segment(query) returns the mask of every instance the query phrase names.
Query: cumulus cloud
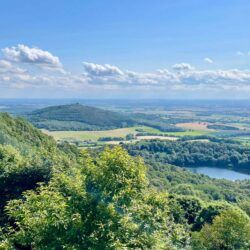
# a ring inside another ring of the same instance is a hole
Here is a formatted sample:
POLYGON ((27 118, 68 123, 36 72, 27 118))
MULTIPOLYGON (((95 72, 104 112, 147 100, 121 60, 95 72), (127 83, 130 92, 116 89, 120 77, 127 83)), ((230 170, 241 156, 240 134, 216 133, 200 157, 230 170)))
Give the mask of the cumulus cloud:
POLYGON ((85 70, 89 75, 98 76, 108 76, 119 75, 123 75, 123 73, 118 67, 108 64, 101 65, 99 64, 91 63, 87 62, 83 62, 83 65, 85 70))
POLYGON ((111 67, 119 69, 122 73, 105 71, 106 69, 105 65, 99 65, 88 63, 88 65, 93 65, 94 70, 85 67, 85 74, 82 75, 88 75, 88 80, 87 80, 89 84, 107 85, 114 85, 122 87, 144 86, 174 88, 179 87, 184 85, 189 86, 194 86, 203 85, 220 88, 222 86, 227 85, 231 86, 241 84, 250 85, 250 71, 233 69, 234 70, 200 70, 196 69, 189 64, 185 63, 178 64, 173 66, 174 71, 170 71, 166 69, 160 69, 156 71, 148 73, 142 73, 131 71, 122 71, 117 67, 113 66, 111 67), (102 69, 100 74, 100 71, 95 68, 102 69))
POLYGON ((178 63, 180 64, 176 64, 172 66, 173 69, 179 71, 183 71, 192 70, 195 68, 190 65, 191 64, 185 63, 178 63))
POLYGON ((49 52, 35 47, 29 47, 25 45, 21 44, 19 44, 19 45, 2 49, 4 55, 6 59, 7 60, 20 63, 25 63, 34 64, 42 67, 53 68, 62 68, 62 65, 58 57, 53 55, 49 52))
POLYGON ((209 64, 213 64, 213 60, 210 58, 206 57, 205 59, 204 57, 204 62, 209 64))

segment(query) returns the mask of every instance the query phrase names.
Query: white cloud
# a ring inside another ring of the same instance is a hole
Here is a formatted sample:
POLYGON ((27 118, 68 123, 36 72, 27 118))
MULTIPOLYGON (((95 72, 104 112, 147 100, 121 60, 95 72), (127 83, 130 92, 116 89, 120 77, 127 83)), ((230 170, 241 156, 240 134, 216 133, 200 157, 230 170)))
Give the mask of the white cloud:
POLYGON ((213 64, 213 60, 210 58, 206 57, 205 59, 204 57, 204 62, 209 64, 213 64))
POLYGON ((123 75, 123 73, 118 67, 110 65, 111 64, 106 64, 102 65, 93 63, 85 62, 83 62, 84 68, 86 72, 90 75, 95 76, 106 76, 119 75, 123 75))
POLYGON ((175 66, 178 70, 173 70, 161 69, 151 72, 143 73, 139 72, 122 70, 115 66, 104 64, 84 63, 84 72, 80 74, 64 73, 66 74, 51 74, 50 71, 30 71, 17 67, 16 67, 1 60, 0 62, 3 67, 4 64, 4 70, 0 71, 0 81, 15 87, 20 86, 23 88, 31 86, 37 88, 47 88, 47 87, 71 89, 82 89, 88 86, 95 86, 100 89, 106 89, 141 88, 149 90, 152 89, 156 89, 181 91, 185 89, 220 89, 231 88, 233 89, 246 87, 250 88, 250 70, 239 70, 235 69, 229 70, 200 70, 190 66, 179 67, 175 66))
MULTIPOLYGON (((195 68, 188 64, 180 64, 172 66, 177 71, 170 71, 166 69, 162 69, 149 73, 142 73, 131 71, 122 71, 122 74, 109 73, 101 74, 98 70, 98 74, 91 71, 92 75, 88 69, 87 74, 88 78, 87 80, 89 84, 106 85, 114 85, 122 87, 145 86, 153 87, 157 87, 176 88, 176 86, 185 85, 188 87, 195 86, 204 85, 216 88, 227 85, 232 87, 241 84, 250 85, 250 71, 233 69, 234 70, 199 70, 195 68)), ((98 65, 98 68, 104 69, 106 65, 98 65)), ((116 68, 118 67, 112 66, 116 68)))
POLYGON ((179 71, 193 70, 195 68, 190 65, 191 64, 185 63, 178 63, 180 64, 176 64, 172 66, 173 69, 179 71))
POLYGON ((32 47, 32 48, 25 45, 19 44, 19 45, 2 49, 4 55, 6 59, 14 62, 34 64, 42 67, 55 68, 61 68, 62 66, 61 62, 60 62, 59 58, 51 54, 50 52, 39 49, 40 48, 32 47))
POLYGON ((4 69, 8 69, 12 67, 12 64, 9 62, 5 60, 0 60, 0 68, 4 69))
POLYGON ((14 65, 8 61, 4 60, 0 60, 0 74, 6 74, 10 73, 13 74, 22 74, 26 72, 26 70, 21 68, 14 65))
MULTIPOLYGON (((107 64, 99 64, 88 62, 83 62, 84 71, 78 74, 63 71, 62 65, 58 58, 50 53, 37 48, 30 48, 23 45, 19 45, 15 47, 6 48, 3 50, 5 59, 0 59, 0 86, 12 88, 41 88, 46 92, 48 88, 53 88, 57 90, 65 89, 65 91, 71 91, 74 89, 80 92, 86 89, 93 89, 101 93, 105 90, 119 91, 131 90, 131 93, 136 90, 162 94, 171 91, 179 92, 192 91, 208 92, 228 90, 237 91, 243 90, 250 94, 250 70, 240 70, 236 69, 226 70, 201 70, 192 66, 187 63, 181 63, 173 65, 171 69, 159 69, 155 71, 147 72, 138 72, 119 68, 118 66, 107 64), (31 67, 36 64, 40 67, 31 67), (45 68, 53 70, 42 70, 45 68), (59 70, 54 71, 55 68, 59 70)), ((203 58, 207 63, 211 63, 211 58, 203 58)))

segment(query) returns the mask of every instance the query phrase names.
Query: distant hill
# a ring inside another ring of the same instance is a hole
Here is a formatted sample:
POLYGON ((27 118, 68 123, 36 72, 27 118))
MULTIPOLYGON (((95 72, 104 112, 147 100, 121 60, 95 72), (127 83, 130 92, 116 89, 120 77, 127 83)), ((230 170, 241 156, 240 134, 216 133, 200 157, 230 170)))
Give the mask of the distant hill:
POLYGON ((89 106, 85 106, 80 104, 72 104, 68 105, 53 106, 33 111, 33 112, 27 115, 27 119, 31 122, 37 127, 46 129, 51 130, 96 130, 111 129, 131 126, 135 125, 134 120, 129 117, 125 115, 120 114, 116 112, 105 110, 98 108, 89 106))

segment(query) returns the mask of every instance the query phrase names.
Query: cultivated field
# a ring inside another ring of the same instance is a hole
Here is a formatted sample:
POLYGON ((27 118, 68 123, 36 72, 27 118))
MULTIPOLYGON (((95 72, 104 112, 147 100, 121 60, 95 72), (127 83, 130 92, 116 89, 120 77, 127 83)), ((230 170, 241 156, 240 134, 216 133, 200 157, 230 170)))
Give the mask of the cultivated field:
POLYGON ((189 122, 187 123, 179 123, 175 125, 178 127, 183 128, 189 130, 207 131, 215 131, 207 128, 207 126, 210 124, 206 122, 189 122))
POLYGON ((123 128, 119 129, 110 130, 98 131, 51 131, 44 130, 45 133, 52 136, 57 140, 65 140, 69 139, 71 140, 75 139, 82 140, 91 140, 95 141, 102 137, 121 137, 125 138, 126 135, 131 133, 135 133, 135 128, 123 128))
POLYGON ((104 137, 120 137, 124 138, 129 134, 134 134, 134 136, 137 132, 137 130, 142 130, 149 133, 159 133, 159 130, 144 126, 137 126, 135 127, 123 128, 110 130, 94 131, 53 131, 43 130, 43 132, 53 137, 57 140, 88 140, 97 141, 99 138, 104 137))

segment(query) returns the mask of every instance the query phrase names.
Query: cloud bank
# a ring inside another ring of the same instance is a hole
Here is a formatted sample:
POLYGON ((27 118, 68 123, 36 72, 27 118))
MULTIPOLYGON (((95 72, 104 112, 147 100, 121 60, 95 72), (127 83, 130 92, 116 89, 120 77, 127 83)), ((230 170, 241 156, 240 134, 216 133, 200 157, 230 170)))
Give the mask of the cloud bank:
MULTIPOLYGON (((49 52, 36 47, 31 47, 24 45, 19 45, 11 47, 2 48, 2 58, 0 58, 0 89, 32 89, 36 88, 45 90, 49 89, 69 91, 76 90, 78 93, 96 91, 100 93, 105 90, 128 93, 135 90, 139 93, 147 92, 152 94, 157 93, 169 95, 175 93, 185 94, 187 91, 195 93, 197 91, 204 94, 206 91, 211 93, 216 92, 224 93, 224 91, 231 92, 232 94, 236 91, 250 94, 250 70, 228 69, 201 69, 187 63, 183 62, 175 64, 169 69, 160 69, 150 72, 139 72, 121 69, 117 66, 109 64, 101 64, 90 62, 82 62, 82 71, 76 74, 64 69, 62 64, 58 57, 49 52)), ((209 58, 204 58, 205 63, 212 64, 213 60, 209 58)))

